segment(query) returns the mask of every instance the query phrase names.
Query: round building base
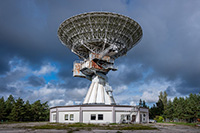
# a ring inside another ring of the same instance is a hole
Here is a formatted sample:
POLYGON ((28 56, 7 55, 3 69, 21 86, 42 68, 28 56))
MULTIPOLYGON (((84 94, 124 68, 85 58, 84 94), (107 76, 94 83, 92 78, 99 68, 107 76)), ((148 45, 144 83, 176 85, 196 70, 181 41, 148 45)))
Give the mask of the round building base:
POLYGON ((143 108, 138 106, 120 105, 73 105, 71 106, 58 106, 50 108, 50 122, 67 123, 79 123, 77 122, 84 123, 148 123, 149 121, 149 111, 147 108, 143 108))

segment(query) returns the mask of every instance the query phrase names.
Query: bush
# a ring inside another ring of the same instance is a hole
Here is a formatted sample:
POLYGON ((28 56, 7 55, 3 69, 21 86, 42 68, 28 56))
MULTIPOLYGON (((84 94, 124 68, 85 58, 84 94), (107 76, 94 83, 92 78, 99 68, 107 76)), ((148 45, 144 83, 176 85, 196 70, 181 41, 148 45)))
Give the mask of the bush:
POLYGON ((156 120, 158 122, 163 122, 164 120, 165 119, 161 116, 157 116, 153 119, 156 120))

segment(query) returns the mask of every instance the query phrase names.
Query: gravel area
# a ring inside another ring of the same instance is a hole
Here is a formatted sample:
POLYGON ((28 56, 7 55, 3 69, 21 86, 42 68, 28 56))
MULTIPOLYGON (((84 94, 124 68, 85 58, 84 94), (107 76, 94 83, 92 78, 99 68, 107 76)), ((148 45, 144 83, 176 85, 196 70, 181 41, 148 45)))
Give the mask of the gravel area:
MULTIPOLYGON (((74 131, 74 133, 114 133, 118 132, 125 133, 133 133, 131 132, 138 133, 185 133, 183 132, 192 133, 200 133, 200 127, 196 127, 180 125, 170 124, 160 123, 156 123, 158 124, 148 124, 151 125, 154 127, 158 128, 158 130, 122 130, 124 131, 120 130, 94 130, 88 131, 82 130, 78 131, 74 131)), ((47 129, 30 129, 22 128, 27 126, 29 126, 27 127, 38 125, 44 125, 48 123, 49 122, 30 122, 26 123, 22 123, 4 124, 0 124, 0 133, 54 133, 64 133, 68 132, 67 130, 63 130, 47 129)))

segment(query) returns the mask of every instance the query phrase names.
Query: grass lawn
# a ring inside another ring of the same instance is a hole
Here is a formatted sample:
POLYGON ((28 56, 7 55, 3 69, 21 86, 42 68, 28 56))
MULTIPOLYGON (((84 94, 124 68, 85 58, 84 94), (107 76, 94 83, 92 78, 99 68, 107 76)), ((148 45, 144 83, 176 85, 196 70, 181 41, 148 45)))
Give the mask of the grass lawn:
POLYGON ((136 124, 93 124, 77 123, 72 124, 52 123, 47 123, 49 124, 36 126, 31 127, 27 127, 25 128, 40 129, 56 129, 58 130, 65 129, 74 131, 85 130, 91 131, 92 129, 105 130, 156 130, 157 128, 149 126, 150 125, 136 124))

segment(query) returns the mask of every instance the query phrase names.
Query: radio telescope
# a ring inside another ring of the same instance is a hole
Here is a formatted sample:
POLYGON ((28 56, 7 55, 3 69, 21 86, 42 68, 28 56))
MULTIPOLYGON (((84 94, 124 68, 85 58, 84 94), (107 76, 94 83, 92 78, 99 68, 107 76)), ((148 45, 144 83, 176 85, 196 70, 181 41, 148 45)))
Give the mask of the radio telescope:
POLYGON ((140 25, 132 19, 128 17, 114 13, 102 12, 92 12, 78 15, 70 18, 64 21, 60 26, 58 30, 58 36, 61 42, 67 47, 74 53, 80 57, 81 61, 77 62, 78 61, 74 62, 73 75, 75 77, 79 77, 86 78, 92 82, 85 98, 83 104, 97 104, 114 105, 116 104, 112 94, 112 89, 108 82, 108 78, 106 75, 110 70, 115 71, 118 69, 114 66, 114 61, 119 57, 124 55, 132 48, 138 43, 142 36, 142 29, 140 25))

